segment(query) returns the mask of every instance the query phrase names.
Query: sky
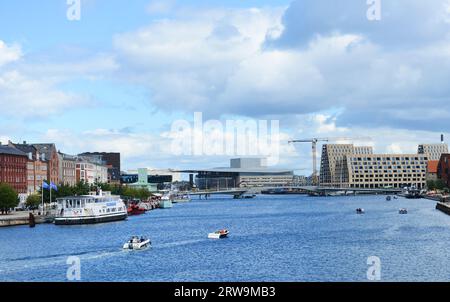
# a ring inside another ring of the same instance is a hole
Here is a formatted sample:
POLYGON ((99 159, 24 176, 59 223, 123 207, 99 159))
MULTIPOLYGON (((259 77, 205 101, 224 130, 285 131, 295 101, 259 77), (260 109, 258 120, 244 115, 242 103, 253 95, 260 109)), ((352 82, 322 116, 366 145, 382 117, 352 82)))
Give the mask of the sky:
POLYGON ((288 140, 317 137, 354 138, 345 142, 374 146, 376 152, 416 153, 418 144, 439 142, 441 133, 450 138, 450 0, 375 0, 378 20, 369 20, 367 14, 374 7, 365 0, 226 0, 135 0, 128 3, 117 0, 80 0, 80 20, 68 20, 67 13, 73 0, 33 0, 0 1, 0 142, 54 142, 61 152, 76 154, 87 151, 121 151, 124 169, 149 168, 201 168, 226 166, 230 157, 246 156, 245 153, 208 152, 213 148, 206 147, 199 153, 185 151, 199 143, 194 139, 202 134, 209 140, 218 137, 219 126, 207 130, 175 131, 176 121, 185 121, 194 126, 194 112, 201 112, 204 121, 217 121, 225 125, 226 120, 279 121, 279 135, 267 149, 278 156, 274 166, 295 169, 297 174, 311 174, 311 146, 307 144, 291 145, 288 140), (191 145, 182 145, 179 153, 173 151, 174 137, 191 138, 191 145))

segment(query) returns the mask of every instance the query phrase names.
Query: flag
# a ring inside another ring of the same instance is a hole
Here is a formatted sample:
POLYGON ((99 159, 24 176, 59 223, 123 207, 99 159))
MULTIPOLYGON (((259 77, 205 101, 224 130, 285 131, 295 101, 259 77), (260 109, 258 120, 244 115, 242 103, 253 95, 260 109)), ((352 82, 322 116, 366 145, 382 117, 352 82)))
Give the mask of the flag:
POLYGON ((50 189, 50 187, 44 180, 42 184, 42 189, 50 189))
POLYGON ((50 184, 50 188, 56 191, 58 191, 58 187, 52 182, 50 184))

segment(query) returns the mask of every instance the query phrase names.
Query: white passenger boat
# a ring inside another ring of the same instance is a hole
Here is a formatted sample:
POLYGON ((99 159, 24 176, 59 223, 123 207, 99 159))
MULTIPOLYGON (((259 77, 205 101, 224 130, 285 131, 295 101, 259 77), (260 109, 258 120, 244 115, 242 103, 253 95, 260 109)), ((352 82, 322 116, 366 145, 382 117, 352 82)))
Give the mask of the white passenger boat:
POLYGON ((151 243, 150 239, 143 237, 136 236, 132 236, 130 240, 129 240, 123 245, 123 249, 134 250, 141 250, 146 248, 150 246, 152 244, 151 243))
POLYGON ((65 197, 57 199, 57 212, 54 220, 55 225, 72 225, 91 224, 109 222, 123 220, 127 219, 127 208, 119 196, 114 196, 109 192, 103 192, 100 190, 97 192, 91 192, 90 195, 65 197))

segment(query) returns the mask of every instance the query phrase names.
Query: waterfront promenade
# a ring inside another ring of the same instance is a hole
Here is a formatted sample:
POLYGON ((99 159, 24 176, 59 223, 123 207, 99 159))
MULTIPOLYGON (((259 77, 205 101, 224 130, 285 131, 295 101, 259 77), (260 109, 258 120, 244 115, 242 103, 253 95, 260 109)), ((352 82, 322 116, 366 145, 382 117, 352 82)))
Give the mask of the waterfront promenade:
MULTIPOLYGON (((13 212, 7 215, 0 215, 0 227, 6 227, 24 225, 28 225, 29 223, 29 214, 34 212, 30 211, 21 211, 17 212, 13 212)), ((35 215, 35 223, 39 224, 40 223, 44 223, 45 221, 45 216, 40 215, 42 216, 37 215, 37 211, 34 215, 35 215)))

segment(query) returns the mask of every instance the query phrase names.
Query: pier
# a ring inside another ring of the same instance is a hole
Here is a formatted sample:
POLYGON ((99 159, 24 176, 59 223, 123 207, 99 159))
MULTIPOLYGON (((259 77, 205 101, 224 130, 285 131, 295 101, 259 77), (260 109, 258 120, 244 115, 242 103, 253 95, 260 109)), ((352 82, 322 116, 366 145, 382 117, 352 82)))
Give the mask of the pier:
MULTIPOLYGON (((3 227, 18 226, 25 225, 29 225, 30 221, 29 220, 29 216, 30 212, 26 211, 22 212, 13 212, 12 214, 0 216, 0 228, 3 227)), ((47 216, 39 215, 35 215, 35 224, 49 223, 53 222, 53 216, 51 215, 45 215, 47 216)))

